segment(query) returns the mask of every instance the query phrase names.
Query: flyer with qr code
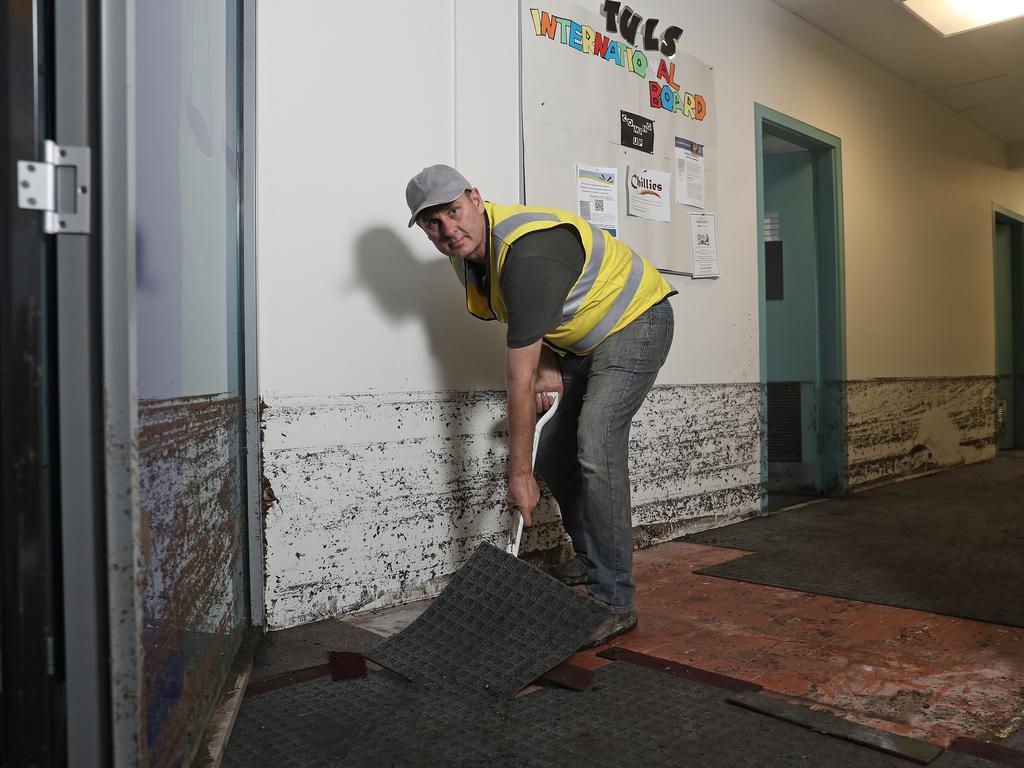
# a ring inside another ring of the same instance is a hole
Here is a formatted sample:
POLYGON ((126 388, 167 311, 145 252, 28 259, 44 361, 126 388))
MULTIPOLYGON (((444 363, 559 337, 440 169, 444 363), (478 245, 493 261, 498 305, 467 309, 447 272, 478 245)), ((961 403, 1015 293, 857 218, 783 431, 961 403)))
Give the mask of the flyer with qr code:
POLYGON ((576 164, 578 214, 581 218, 600 228, 608 231, 613 237, 617 233, 618 219, 617 168, 597 167, 576 164))

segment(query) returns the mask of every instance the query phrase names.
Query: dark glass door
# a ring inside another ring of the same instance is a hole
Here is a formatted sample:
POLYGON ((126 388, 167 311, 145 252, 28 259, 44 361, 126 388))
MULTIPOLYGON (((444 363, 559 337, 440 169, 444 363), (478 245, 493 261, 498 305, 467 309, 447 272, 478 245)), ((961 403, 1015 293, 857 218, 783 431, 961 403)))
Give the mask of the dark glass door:
POLYGON ((7 0, 0 5, 0 115, 0 151, 3 157, 3 181, 0 185, 0 509, 2 617, 0 647, 2 686, 2 761, 3 766, 51 766, 64 764, 60 627, 58 497, 56 478, 54 327, 55 264, 53 239, 41 233, 40 212, 18 208, 17 162, 42 158, 42 148, 52 123, 51 5, 44 0, 7 0))

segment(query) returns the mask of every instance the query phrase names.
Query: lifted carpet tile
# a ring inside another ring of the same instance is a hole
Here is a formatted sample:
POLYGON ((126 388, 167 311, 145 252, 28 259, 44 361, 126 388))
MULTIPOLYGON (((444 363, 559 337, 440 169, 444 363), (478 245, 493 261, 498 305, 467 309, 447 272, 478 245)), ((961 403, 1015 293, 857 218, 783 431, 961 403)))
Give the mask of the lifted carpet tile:
POLYGON ((369 659, 420 684, 443 689, 482 692, 509 697, 575 652, 607 615, 604 608, 526 562, 513 557, 491 545, 483 543, 453 577, 444 591, 416 621, 366 654, 369 659))

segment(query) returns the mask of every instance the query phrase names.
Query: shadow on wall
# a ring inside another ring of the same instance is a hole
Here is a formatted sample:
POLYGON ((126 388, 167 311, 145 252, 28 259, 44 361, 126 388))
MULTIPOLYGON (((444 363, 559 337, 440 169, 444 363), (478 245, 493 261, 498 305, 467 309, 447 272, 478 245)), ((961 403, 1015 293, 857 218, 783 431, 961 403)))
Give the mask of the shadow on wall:
MULTIPOLYGON (((468 556, 488 527, 493 530, 494 516, 486 511, 501 504, 495 488, 482 488, 471 446, 474 440, 492 441, 507 429, 504 418, 492 424, 487 434, 467 434, 466 425, 474 423, 478 407, 491 411, 495 398, 504 399, 504 327, 495 321, 484 322, 470 316, 466 309, 463 289, 445 257, 436 252, 430 261, 420 260, 394 230, 382 227, 366 230, 356 240, 357 282, 371 293, 389 321, 420 323, 425 330, 434 367, 434 389, 451 393, 445 398, 445 410, 451 406, 456 416, 438 425, 445 447, 438 461, 448 476, 442 481, 449 494, 440 514, 451 516, 447 526, 454 538, 456 562, 468 556), (486 390, 488 394, 472 394, 473 390, 486 390)), ((424 236, 424 247, 434 250, 424 236)))
POLYGON ((381 308, 391 320, 420 320, 425 328, 436 367, 439 390, 462 390, 473 389, 504 390, 504 361, 503 328, 495 321, 486 323, 470 316, 466 310, 461 285, 446 259, 440 254, 433 260, 424 262, 416 258, 405 242, 389 228, 372 228, 360 235, 356 242, 357 274, 360 284, 369 289, 381 308))
MULTIPOLYGON (((389 228, 379 227, 366 230, 356 240, 357 282, 372 293, 382 310, 391 320, 421 322, 426 330, 436 370, 437 389, 458 391, 475 390, 497 391, 503 415, 505 384, 505 326, 496 321, 484 322, 469 315, 465 308, 464 291, 446 258, 438 253, 427 263, 415 257, 405 241, 389 228)), ((472 511, 482 499, 481 478, 456 469, 474 465, 466 449, 467 438, 479 438, 504 443, 507 426, 504 417, 492 424, 486 435, 461 435, 458 426, 472 419, 471 409, 480 406, 480 398, 471 396, 451 398, 452 406, 466 410, 465 419, 449 419, 444 436, 450 446, 448 488, 452 489, 454 518, 466 521, 455 526, 464 543, 476 542, 489 515, 476 516, 472 511)), ((542 484, 542 501, 535 515, 535 528, 524 536, 524 552, 534 548, 539 539, 561 541, 564 535, 557 506, 542 484)), ((497 499, 484 490, 484 507, 504 511, 504 461, 497 474, 501 479, 497 499)), ((424 238, 424 248, 434 249, 424 238)))

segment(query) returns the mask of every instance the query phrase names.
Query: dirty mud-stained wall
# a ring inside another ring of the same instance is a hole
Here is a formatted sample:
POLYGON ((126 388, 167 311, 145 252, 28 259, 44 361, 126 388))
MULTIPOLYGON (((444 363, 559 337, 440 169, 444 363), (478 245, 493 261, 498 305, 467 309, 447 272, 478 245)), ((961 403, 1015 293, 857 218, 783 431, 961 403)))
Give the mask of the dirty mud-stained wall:
POLYGON ((139 401, 139 445, 141 534, 140 561, 143 595, 143 657, 142 712, 147 766, 184 765, 221 690, 210 682, 224 679, 245 626, 242 512, 240 492, 238 429, 240 402, 237 396, 201 396, 139 401))
POLYGON ((995 379, 990 377, 851 381, 847 384, 849 456, 849 483, 850 487, 990 458, 995 455, 995 379))
POLYGON ((427 594, 485 539, 497 543, 504 492, 500 482, 504 459, 500 451, 504 392, 412 393, 325 397, 269 398, 265 413, 264 474, 276 498, 266 512, 267 571, 266 596, 269 626, 282 627, 427 594))
MULTIPOLYGON (((275 499, 266 512, 268 624, 276 628, 433 594, 483 540, 499 544, 509 520, 504 499, 505 442, 504 391, 462 393, 416 393, 275 399, 265 410, 265 474, 275 499)), ((688 387, 657 387, 635 418, 631 444, 632 489, 638 542, 646 545, 673 536, 689 527, 734 519, 757 508, 759 496, 757 385, 701 385, 688 387)), ((523 551, 550 549, 562 543, 564 535, 552 502, 546 494, 536 524, 524 538, 523 551)))
POLYGON ((760 507, 759 408, 759 387, 755 384, 696 384, 656 386, 634 419, 630 447, 630 465, 635 539, 638 545, 648 545, 668 540, 685 532, 728 523, 756 512, 760 507))

